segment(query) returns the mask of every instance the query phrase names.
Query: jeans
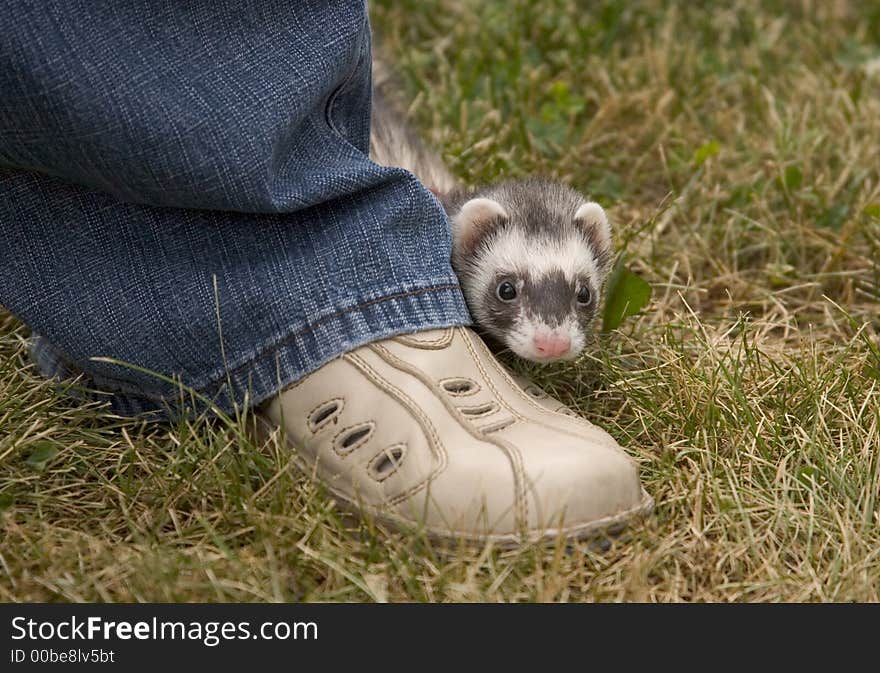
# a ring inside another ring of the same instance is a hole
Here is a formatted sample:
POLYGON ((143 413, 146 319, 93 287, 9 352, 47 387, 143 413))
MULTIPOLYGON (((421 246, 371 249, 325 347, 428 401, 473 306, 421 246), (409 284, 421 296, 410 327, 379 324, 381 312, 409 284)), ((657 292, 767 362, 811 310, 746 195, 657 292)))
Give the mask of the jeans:
POLYGON ((326 362, 359 345, 396 334, 467 323, 470 318, 450 262, 451 237, 447 218, 434 196, 408 172, 369 161, 370 33, 364 0, 149 1, 7 0, 0 12, 0 302, 38 335, 32 353, 43 374, 58 377, 80 375, 93 394, 124 415, 225 412, 259 403, 326 362))

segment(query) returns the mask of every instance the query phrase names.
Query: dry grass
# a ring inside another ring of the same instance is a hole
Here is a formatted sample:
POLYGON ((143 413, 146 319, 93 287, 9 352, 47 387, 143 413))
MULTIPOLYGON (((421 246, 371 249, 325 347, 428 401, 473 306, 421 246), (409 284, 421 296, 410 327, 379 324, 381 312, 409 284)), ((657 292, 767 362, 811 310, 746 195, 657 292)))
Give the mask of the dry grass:
POLYGON ((602 553, 590 547, 440 550, 421 540, 340 517, 329 499, 291 468, 288 454, 274 446, 255 446, 243 435, 241 421, 148 426, 78 406, 34 375, 25 358, 25 328, 0 316, 0 600, 415 600, 876 601, 880 596, 880 340, 880 10, 872 3, 833 1, 700 3, 638 2, 411 1, 373 3, 374 22, 416 97, 413 110, 460 176, 471 182, 536 172, 559 174, 609 206, 631 265, 655 285, 650 309, 603 340, 590 359, 534 374, 542 384, 614 434, 640 461, 646 486, 659 502, 654 516, 602 553))

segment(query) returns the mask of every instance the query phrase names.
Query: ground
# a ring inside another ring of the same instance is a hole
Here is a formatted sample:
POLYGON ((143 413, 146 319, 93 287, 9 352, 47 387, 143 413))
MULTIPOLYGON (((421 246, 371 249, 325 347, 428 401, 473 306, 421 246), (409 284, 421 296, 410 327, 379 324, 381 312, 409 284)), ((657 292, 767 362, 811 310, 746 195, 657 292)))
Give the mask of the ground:
POLYGON ((285 450, 248 441, 240 421, 149 426, 78 406, 36 376, 25 357, 27 329, 0 312, 0 601, 376 601, 875 601, 880 599, 880 258, 880 5, 853 1, 696 2, 543 0, 387 0, 372 4, 373 26, 402 75, 419 125, 465 182, 545 172, 562 178, 607 206, 629 268, 653 284, 654 298, 641 314, 599 338, 585 359, 547 370, 530 370, 543 386, 613 434, 640 463, 644 484, 657 501, 655 513, 604 549, 586 544, 512 550, 448 548, 341 517, 329 498, 295 471, 285 450))

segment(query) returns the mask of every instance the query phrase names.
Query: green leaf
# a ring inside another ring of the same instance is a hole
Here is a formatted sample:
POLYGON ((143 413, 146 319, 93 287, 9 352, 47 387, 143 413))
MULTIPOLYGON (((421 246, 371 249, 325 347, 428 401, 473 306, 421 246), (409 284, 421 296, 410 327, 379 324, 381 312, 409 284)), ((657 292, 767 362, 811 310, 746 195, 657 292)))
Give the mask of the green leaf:
POLYGON ((803 181, 803 173, 797 165, 789 165, 784 172, 784 182, 786 189, 790 192, 798 190, 801 186, 803 181))
POLYGON ((719 153, 721 146, 717 140, 712 140, 702 145, 696 149, 693 155, 693 162, 696 166, 700 166, 708 159, 715 156, 719 153))
POLYGON ((865 207, 863 212, 873 218, 880 219, 880 203, 872 203, 865 207))
POLYGON ((803 466, 797 472, 796 477, 797 481, 806 487, 810 488, 814 487, 821 476, 817 468, 810 466, 803 466))
POLYGON ((10 508, 14 503, 14 497, 9 493, 0 493, 0 512, 10 508))
POLYGON ((40 472, 44 470, 48 462, 58 454, 58 450, 54 444, 48 441, 39 443, 26 460, 27 465, 40 472))
POLYGON ((652 293, 652 289, 649 283, 625 267, 621 256, 614 268, 609 279, 603 318, 603 331, 610 331, 616 329, 626 317, 637 314, 648 302, 652 293))

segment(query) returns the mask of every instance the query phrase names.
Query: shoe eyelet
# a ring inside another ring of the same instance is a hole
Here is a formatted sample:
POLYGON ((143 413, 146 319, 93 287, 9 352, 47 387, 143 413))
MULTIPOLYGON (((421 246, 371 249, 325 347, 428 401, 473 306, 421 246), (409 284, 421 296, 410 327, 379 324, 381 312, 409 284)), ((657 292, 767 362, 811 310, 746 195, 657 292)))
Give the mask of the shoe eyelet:
POLYGON ((368 467, 368 472, 373 479, 380 482, 386 479, 396 472, 401 466, 406 450, 406 444, 395 444, 385 449, 371 460, 368 467))
POLYGON ((516 419, 512 417, 508 417, 482 428, 481 431, 485 436, 502 430, 512 425, 516 422, 516 419))
POLYGON ((375 424, 371 421, 345 428, 335 435, 333 443, 333 447, 337 454, 344 456, 349 454, 364 445, 371 437, 375 428, 375 424))
POLYGON ((537 386, 533 384, 529 384, 525 389, 527 393, 531 396, 536 399, 542 399, 547 397, 547 394, 537 386))
POLYGON ((459 407, 461 413, 468 417, 473 419, 480 418, 490 415, 498 411, 499 407, 494 401, 467 407, 459 407))
POLYGON ((454 377, 441 380, 440 385, 450 396, 458 397, 472 395, 478 392, 480 388, 479 384, 475 381, 464 377, 454 377))
POLYGON ((344 406, 344 398, 335 398, 317 405, 308 415, 308 427, 314 434, 332 422, 334 423, 338 422, 338 417, 344 406))

